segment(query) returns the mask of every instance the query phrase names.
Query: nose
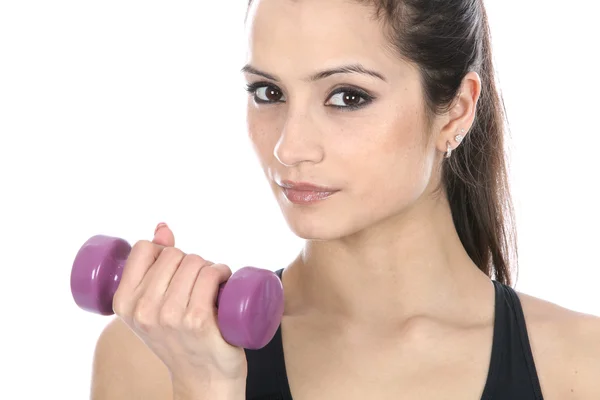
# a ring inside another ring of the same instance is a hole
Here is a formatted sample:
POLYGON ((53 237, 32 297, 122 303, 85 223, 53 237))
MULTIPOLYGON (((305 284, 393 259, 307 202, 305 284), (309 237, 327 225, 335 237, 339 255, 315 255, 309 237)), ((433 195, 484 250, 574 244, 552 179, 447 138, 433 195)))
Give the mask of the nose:
POLYGON ((285 124, 274 150, 274 154, 278 161, 282 164, 289 167, 305 162, 318 163, 322 161, 324 157, 324 152, 320 140, 320 133, 308 114, 304 113, 300 113, 293 115, 290 113, 285 124))

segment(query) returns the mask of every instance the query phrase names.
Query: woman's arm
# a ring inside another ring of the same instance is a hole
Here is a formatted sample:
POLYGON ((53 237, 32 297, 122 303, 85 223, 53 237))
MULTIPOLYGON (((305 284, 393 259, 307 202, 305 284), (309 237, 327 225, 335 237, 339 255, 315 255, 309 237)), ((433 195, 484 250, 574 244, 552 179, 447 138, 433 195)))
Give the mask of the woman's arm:
POLYGON ((192 382, 186 382, 180 385, 173 385, 168 369, 164 364, 133 332, 121 319, 115 318, 104 330, 99 337, 95 351, 93 365, 93 373, 91 387, 91 400, 209 400, 243 400, 245 391, 245 381, 235 385, 229 383, 225 386, 216 385, 205 388, 206 382, 198 382, 197 386, 192 382))
POLYGON ((102 332, 97 343, 94 356, 91 389, 91 400, 132 400, 136 399, 159 400, 171 400, 173 391, 169 372, 164 364, 119 318, 115 318, 102 332))
POLYGON ((565 391, 569 395, 564 399, 600 399, 600 318, 592 315, 579 313, 569 326, 569 333, 565 340, 570 344, 564 354, 566 359, 564 372, 569 383, 565 391))

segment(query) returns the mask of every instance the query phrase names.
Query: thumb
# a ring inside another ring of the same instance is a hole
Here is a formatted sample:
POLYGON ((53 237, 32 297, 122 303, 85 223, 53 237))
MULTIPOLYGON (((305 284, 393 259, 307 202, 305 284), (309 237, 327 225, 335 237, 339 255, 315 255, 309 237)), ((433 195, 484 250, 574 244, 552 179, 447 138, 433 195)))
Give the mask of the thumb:
POLYGON ((162 222, 157 225, 155 230, 154 237, 152 241, 153 243, 167 247, 175 247, 175 242, 174 235, 171 229, 167 225, 166 223, 162 222))

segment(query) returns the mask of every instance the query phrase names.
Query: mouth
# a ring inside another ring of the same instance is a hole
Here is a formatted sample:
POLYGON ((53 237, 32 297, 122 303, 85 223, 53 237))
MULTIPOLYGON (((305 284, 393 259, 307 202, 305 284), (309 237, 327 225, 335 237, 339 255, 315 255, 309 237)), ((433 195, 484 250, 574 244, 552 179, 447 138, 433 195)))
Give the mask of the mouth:
POLYGON ((327 199, 340 190, 338 189, 327 186, 316 185, 308 182, 297 182, 286 180, 276 183, 283 189, 283 193, 290 202, 296 204, 312 204, 327 199))
POLYGON ((340 190, 335 188, 313 184, 308 182, 296 182, 288 180, 284 180, 277 184, 284 188, 300 191, 328 192, 334 192, 340 190))
POLYGON ((306 182, 296 182, 285 180, 277 184, 283 189, 283 193, 290 202, 296 204, 312 204, 326 199, 330 197, 340 190, 338 189, 314 184, 306 182))
POLYGON ((330 197, 338 191, 324 191, 302 190, 292 189, 283 187, 283 192, 286 197, 291 203, 298 204, 312 204, 326 199, 330 197))

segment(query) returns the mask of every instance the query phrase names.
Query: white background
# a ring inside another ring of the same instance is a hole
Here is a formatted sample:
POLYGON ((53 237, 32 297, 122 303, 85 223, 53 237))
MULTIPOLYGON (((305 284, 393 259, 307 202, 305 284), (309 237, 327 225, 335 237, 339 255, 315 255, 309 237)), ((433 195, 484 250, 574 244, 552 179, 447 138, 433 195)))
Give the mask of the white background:
MULTIPOLYGON (((288 230, 246 138, 243 81, 239 70, 245 61, 243 22, 246 0, 236 2, 64 1, 3 0, 0 4, 0 242, 2 269, 0 351, 0 398, 21 399, 55 398, 80 400, 88 397, 93 349, 98 335, 110 318, 87 313, 77 308, 71 297, 69 280, 73 258, 84 241, 97 233, 119 236, 132 242, 151 238, 156 223, 166 220, 175 232, 178 247, 230 265, 234 271, 247 264, 274 270, 291 261, 303 243, 288 230)), ((599 121, 598 30, 593 1, 488 1, 497 70, 511 126, 512 179, 518 220, 521 271, 516 289, 579 311, 600 315, 600 303, 595 283, 599 277, 600 201, 598 196, 600 137, 599 121)))

